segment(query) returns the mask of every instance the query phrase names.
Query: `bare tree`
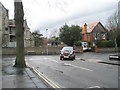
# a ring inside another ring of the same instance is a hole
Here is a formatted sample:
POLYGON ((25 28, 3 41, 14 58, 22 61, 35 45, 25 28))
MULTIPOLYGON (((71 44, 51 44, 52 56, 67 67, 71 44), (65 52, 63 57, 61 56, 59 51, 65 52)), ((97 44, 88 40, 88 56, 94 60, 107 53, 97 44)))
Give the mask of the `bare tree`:
POLYGON ((118 3, 118 28, 120 28, 120 0, 118 3))
POLYGON ((109 17, 108 18, 107 26, 106 26, 108 30, 112 30, 118 27, 118 12, 117 11, 115 12, 109 17))
POLYGON ((13 66, 17 67, 21 67, 20 68, 26 67, 24 53, 24 29, 23 25, 24 21, 24 14, 22 0, 14 0, 15 14, 14 18, 15 18, 16 32, 16 40, 17 44, 16 49, 16 56, 15 65, 13 66))
POLYGON ((115 46, 115 50, 118 51, 117 38, 120 33, 119 27, 117 26, 119 26, 118 23, 118 12, 117 11, 113 13, 113 15, 108 18, 108 21, 107 26, 108 30, 111 30, 109 31, 108 31, 109 37, 107 38, 114 40, 115 46))

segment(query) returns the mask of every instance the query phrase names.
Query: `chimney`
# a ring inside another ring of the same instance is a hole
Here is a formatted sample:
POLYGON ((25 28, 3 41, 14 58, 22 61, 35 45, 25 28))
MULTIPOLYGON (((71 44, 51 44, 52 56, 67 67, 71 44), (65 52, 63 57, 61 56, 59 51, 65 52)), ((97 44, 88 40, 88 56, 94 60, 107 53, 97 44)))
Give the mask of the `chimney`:
POLYGON ((87 24, 85 22, 84 26, 85 30, 85 33, 87 33, 87 24))

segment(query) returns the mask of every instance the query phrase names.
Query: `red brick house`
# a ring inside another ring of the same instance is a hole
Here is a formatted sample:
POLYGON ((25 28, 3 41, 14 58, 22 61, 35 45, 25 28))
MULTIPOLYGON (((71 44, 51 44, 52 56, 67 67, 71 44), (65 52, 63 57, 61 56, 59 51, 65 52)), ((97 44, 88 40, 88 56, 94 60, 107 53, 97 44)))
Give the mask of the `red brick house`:
POLYGON ((85 23, 84 26, 81 27, 82 31, 83 32, 81 32, 83 36, 82 37, 82 41, 91 42, 95 42, 97 40, 102 40, 106 39, 107 30, 105 28, 101 23, 102 22, 94 22, 96 23, 88 24, 85 23))

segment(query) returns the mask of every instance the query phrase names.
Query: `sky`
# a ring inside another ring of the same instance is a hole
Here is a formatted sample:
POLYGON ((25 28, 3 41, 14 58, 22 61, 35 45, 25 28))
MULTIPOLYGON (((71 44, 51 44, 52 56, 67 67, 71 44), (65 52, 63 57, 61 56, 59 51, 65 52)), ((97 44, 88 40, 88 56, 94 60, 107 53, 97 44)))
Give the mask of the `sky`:
MULTIPOLYGON (((117 12, 117 5, 120 0, 21 0, 23 1, 24 11, 24 17, 27 21, 29 28, 30 26, 30 31, 32 32, 36 30, 39 30, 45 37, 47 33, 49 38, 50 37, 59 34, 59 28, 63 26, 65 24, 72 25, 76 25, 83 26, 85 22, 86 23, 88 24, 92 23, 101 21, 100 22, 105 26, 107 24, 107 20, 109 16, 111 16, 116 10, 117 12), (49 30, 46 30, 47 29, 49 30)), ((0 0, 0 1, 9 11, 9 18, 12 19, 14 18, 14 0, 0 0)))

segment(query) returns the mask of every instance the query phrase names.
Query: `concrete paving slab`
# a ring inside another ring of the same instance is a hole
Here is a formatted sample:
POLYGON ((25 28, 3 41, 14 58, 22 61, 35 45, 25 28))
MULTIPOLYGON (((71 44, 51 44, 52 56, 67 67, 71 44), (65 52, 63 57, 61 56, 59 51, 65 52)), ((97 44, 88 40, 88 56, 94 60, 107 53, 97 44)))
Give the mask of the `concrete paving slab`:
POLYGON ((0 48, 0 90, 2 89, 2 48, 0 48))
POLYGON ((1 77, 2 75, 2 81, 1 79, 2 83, 2 88, 48 88, 44 83, 44 82, 37 77, 30 69, 31 68, 25 68, 25 69, 13 67, 13 60, 9 61, 11 60, 4 59, 2 65, 3 66, 2 69, 2 73, 1 77))
POLYGON ((2 79, 2 88, 15 88, 14 83, 14 77, 16 76, 13 75, 9 76, 5 75, 7 76, 3 76, 2 79))
MULTIPOLYGON (((2 89, 2 69, 0 69, 0 90, 2 89)), ((2 68, 1 66, 0 68, 2 68)))
POLYGON ((37 88, 35 84, 32 83, 34 82, 24 82, 20 83, 19 81, 14 83, 16 84, 14 85, 16 89, 17 88, 37 88))

